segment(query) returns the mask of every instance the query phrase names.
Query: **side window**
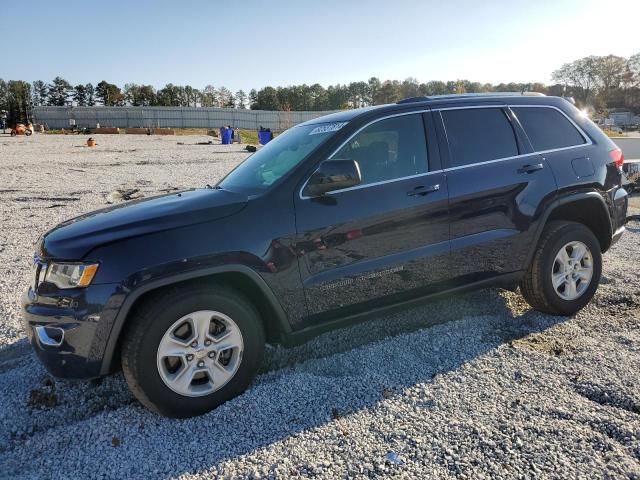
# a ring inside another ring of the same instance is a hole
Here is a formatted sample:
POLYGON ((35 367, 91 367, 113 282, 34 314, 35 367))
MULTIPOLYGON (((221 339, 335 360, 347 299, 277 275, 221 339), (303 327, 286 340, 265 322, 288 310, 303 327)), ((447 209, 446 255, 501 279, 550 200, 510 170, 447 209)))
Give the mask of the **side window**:
POLYGON ((512 126, 504 111, 500 108, 479 108, 475 109, 467 109, 445 110, 441 112, 452 157, 451 161, 452 167, 468 165, 485 161, 494 160, 518 155, 519 153, 514 131, 512 126))
POLYGON ((379 121, 367 127, 349 140, 332 158, 337 159, 350 159, 358 161, 362 177, 362 185, 385 181, 425 173, 428 169, 428 164, 424 125, 421 114, 411 114, 394 117, 379 121))
POLYGON ((516 107, 511 108, 517 117, 530 140, 535 151, 542 151, 573 146, 585 144, 585 140, 583 136, 567 118, 555 109, 542 107, 516 107))

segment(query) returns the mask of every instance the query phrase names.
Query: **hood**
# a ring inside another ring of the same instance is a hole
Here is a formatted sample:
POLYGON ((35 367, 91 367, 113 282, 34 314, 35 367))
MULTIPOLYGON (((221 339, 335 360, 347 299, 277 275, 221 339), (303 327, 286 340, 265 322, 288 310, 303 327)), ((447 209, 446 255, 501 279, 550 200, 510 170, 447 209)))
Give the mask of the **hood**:
POLYGON ((44 258, 54 258, 68 260, 80 260, 93 249, 101 245, 133 237, 215 220, 232 215, 242 209, 247 203, 247 196, 220 189, 196 189, 170 194, 118 205, 95 211, 63 222, 45 234, 39 244, 37 253, 44 258))

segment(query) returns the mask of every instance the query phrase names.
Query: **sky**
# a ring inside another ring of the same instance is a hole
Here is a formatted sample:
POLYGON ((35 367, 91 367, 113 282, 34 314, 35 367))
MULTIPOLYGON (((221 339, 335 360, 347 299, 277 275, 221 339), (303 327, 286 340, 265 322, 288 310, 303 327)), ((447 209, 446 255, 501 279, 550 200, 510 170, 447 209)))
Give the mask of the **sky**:
POLYGON ((551 82, 551 73, 561 65, 584 56, 612 54, 627 57, 640 51, 640 0, 597 1, 593 0, 430 1, 410 0, 324 0, 316 2, 300 0, 210 0, 170 1, 160 0, 56 1, 31 0, 27 2, 5 1, 0 9, 0 36, 8 41, 0 56, 0 78, 49 81, 58 74, 73 84, 104 81, 121 85, 130 82, 161 87, 169 82, 201 88, 208 84, 235 90, 308 83, 332 84, 359 81, 375 76, 382 80, 414 77, 420 81, 465 79, 482 82, 551 82))

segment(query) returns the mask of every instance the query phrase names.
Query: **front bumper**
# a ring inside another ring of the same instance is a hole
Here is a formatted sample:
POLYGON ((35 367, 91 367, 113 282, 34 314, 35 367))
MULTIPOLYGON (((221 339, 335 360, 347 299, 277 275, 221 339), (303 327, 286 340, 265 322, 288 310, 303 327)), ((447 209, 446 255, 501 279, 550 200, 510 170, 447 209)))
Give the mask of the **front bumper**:
POLYGON ((65 378, 91 378, 100 376, 101 369, 107 342, 113 325, 113 321, 123 302, 124 296, 117 284, 93 285, 83 289, 61 290, 50 284, 44 283, 35 288, 30 287, 23 297, 23 322, 28 337, 39 359, 54 376, 65 378))

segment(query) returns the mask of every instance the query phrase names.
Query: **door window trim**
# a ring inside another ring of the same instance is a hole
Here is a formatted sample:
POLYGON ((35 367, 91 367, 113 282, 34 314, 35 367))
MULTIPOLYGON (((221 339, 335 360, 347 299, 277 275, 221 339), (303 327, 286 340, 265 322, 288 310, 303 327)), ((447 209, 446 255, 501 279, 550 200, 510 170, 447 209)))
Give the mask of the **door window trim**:
MULTIPOLYGON (((430 108, 425 109, 415 110, 393 114, 374 119, 364 125, 358 129, 336 148, 326 159, 330 159, 357 135, 362 131, 371 125, 383 120, 396 117, 416 114, 421 116, 434 110, 430 108)), ((424 176, 436 173, 442 173, 444 169, 439 169, 419 174, 391 179, 367 184, 350 187, 329 192, 325 195, 330 195, 369 187, 373 187, 385 184, 424 176)), ((299 199, 304 200, 315 198, 303 195, 304 190, 311 177, 310 175, 299 190, 299 199)), ((422 117, 421 120, 424 126, 424 120, 422 117)), ((428 143, 425 144, 428 152, 428 143)), ((425 131, 425 142, 427 140, 425 131)))
MULTIPOLYGON (((546 108, 555 110, 559 112, 576 128, 585 141, 585 143, 566 147, 537 151, 532 147, 532 151, 527 153, 459 166, 443 168, 431 171, 421 174, 387 180, 328 192, 327 195, 364 188, 377 186, 388 183, 439 173, 447 172, 472 167, 523 158, 533 155, 539 155, 594 145, 591 139, 582 128, 561 109, 555 106, 531 104, 526 105, 518 104, 513 105, 509 104, 487 104, 485 105, 473 105, 450 107, 435 107, 392 114, 374 119, 364 125, 357 130, 336 148, 327 158, 331 158, 360 132, 369 126, 380 121, 390 118, 414 114, 422 114, 432 112, 440 112, 450 110, 462 110, 486 108, 492 108, 509 109, 516 119, 517 117, 512 108, 546 108)), ((308 200, 316 197, 309 197, 302 194, 311 176, 309 176, 300 189, 298 193, 301 200, 308 200)), ((440 114, 440 121, 445 128, 444 120, 440 114)), ((507 120, 513 125, 511 119, 507 116, 507 120)), ((522 129, 526 136, 526 130, 522 129)))
MULTIPOLYGON (((556 110, 559 112, 574 126, 585 141, 584 143, 571 146, 545 150, 535 150, 532 145, 532 152, 506 157, 457 166, 444 168, 445 172, 477 166, 527 157, 534 155, 539 155, 572 149, 594 145, 591 139, 582 128, 573 121, 566 113, 556 106, 548 105, 537 105, 533 104, 527 105, 505 105, 492 104, 490 105, 462 106, 456 107, 432 108, 436 112, 451 110, 476 109, 481 108, 492 108, 509 109, 517 120, 517 115, 513 112, 512 108, 546 108, 556 110)), ((440 119, 446 131, 446 123, 440 114, 440 119)), ((526 131, 523 126, 522 129, 526 135, 526 131)), ((507 120, 512 123, 511 119, 507 117, 507 120)), ((447 140, 447 146, 449 145, 447 140)))
POLYGON ((517 115, 513 110, 515 108, 549 108, 557 111, 569 121, 578 132, 583 139, 585 143, 572 145, 570 146, 544 150, 537 150, 532 146, 534 153, 545 153, 559 151, 579 147, 592 145, 593 143, 591 139, 578 124, 563 111, 559 108, 554 106, 539 105, 508 105, 511 112, 521 125, 522 129, 527 137, 528 139, 528 134, 517 115))

